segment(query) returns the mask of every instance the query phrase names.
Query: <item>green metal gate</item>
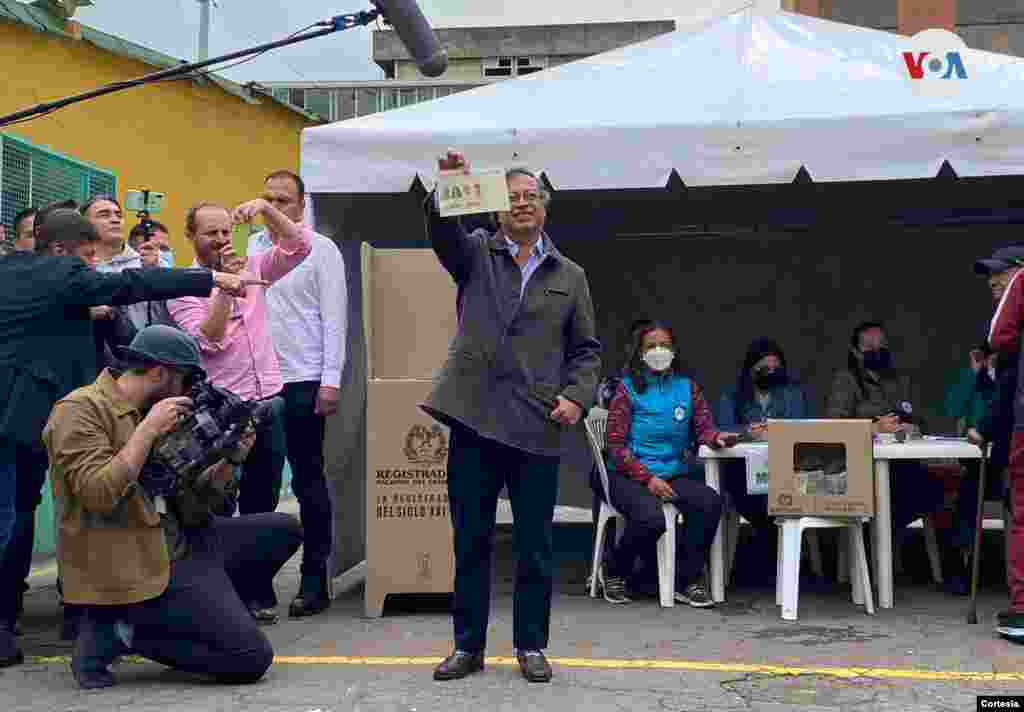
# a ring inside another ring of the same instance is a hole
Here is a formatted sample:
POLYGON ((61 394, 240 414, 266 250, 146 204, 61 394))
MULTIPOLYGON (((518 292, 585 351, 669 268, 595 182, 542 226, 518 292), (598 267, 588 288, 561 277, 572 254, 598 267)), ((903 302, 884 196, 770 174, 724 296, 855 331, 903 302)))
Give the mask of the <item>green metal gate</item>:
POLYGON ((0 134, 0 220, 10 233, 13 227, 13 219, 18 212, 28 207, 41 208, 53 203, 71 199, 81 204, 97 193, 116 195, 116 174, 35 145, 8 134, 0 134))
MULTIPOLYGON (((9 236, 13 238, 13 221, 16 214, 27 207, 41 208, 56 202, 72 199, 80 204, 97 194, 116 194, 116 177, 114 173, 65 156, 8 134, 0 134, 0 221, 6 228, 9 236)), ((54 510, 50 484, 48 478, 43 491, 43 500, 36 512, 35 551, 36 555, 50 555, 55 551, 54 510)))

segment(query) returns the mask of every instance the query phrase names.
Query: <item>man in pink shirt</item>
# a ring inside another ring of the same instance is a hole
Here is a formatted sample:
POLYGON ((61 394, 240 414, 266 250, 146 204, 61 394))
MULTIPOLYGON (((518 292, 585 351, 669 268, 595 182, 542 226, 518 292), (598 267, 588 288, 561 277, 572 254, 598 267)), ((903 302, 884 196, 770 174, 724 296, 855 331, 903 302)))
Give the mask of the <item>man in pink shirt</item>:
MULTIPOLYGON (((266 286, 249 286, 244 297, 236 297, 215 288, 209 298, 182 298, 168 302, 169 311, 180 327, 198 340, 202 354, 204 367, 211 382, 247 400, 267 400, 281 393, 283 382, 271 335, 266 300, 266 286)), ((312 235, 307 228, 295 223, 262 198, 241 204, 231 212, 216 204, 202 203, 193 207, 187 215, 185 231, 195 250, 195 265, 253 277, 272 284, 300 264, 312 250, 312 235), (245 258, 234 253, 231 243, 232 225, 251 222, 259 215, 272 232, 281 237, 269 251, 245 258)), ((286 449, 282 418, 276 414, 272 423, 258 434, 256 443, 243 464, 243 478, 240 486, 239 509, 243 514, 275 511, 279 500, 286 449)), ((271 589, 262 601, 247 602, 255 618, 268 623, 276 621, 276 597, 271 589)))

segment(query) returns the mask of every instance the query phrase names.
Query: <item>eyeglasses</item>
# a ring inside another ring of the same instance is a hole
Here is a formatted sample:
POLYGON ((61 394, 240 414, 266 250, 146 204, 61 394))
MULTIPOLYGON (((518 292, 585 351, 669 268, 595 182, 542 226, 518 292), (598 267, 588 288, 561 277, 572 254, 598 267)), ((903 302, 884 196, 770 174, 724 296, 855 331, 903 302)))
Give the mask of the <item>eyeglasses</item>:
POLYGON ((513 205, 521 203, 534 205, 542 203, 542 196, 540 193, 533 191, 529 191, 524 193, 509 193, 509 203, 513 205))

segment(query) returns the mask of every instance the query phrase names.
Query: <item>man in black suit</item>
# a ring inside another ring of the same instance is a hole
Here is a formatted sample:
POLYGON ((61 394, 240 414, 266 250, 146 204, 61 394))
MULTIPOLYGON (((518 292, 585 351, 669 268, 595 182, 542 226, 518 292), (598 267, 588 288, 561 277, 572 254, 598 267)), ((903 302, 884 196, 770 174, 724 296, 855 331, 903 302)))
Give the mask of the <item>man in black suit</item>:
POLYGON ((97 370, 93 323, 90 318, 90 306, 118 305, 188 296, 209 296, 214 286, 233 293, 244 293, 246 281, 238 276, 201 269, 177 270, 129 270, 116 274, 102 274, 92 270, 98 238, 95 228, 74 210, 58 209, 37 216, 36 252, 15 252, 0 261, 0 563, 0 668, 16 664, 24 659, 13 640, 25 557, 31 557, 31 530, 48 464, 41 437, 50 412, 57 400, 95 379, 97 370))

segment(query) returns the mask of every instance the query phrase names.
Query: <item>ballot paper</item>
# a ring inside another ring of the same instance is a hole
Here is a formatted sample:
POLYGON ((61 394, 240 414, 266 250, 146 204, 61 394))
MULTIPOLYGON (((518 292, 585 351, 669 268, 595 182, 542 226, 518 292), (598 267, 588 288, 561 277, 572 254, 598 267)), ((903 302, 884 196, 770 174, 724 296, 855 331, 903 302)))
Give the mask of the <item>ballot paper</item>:
POLYGON ((746 456, 747 482, 747 493, 753 495, 767 495, 768 491, 769 468, 768 455, 768 447, 750 447, 746 456))
POLYGON ((491 170, 467 173, 463 171, 441 171, 438 176, 436 191, 439 212, 442 217, 448 217, 480 213, 507 212, 510 208, 507 183, 504 169, 491 170))

